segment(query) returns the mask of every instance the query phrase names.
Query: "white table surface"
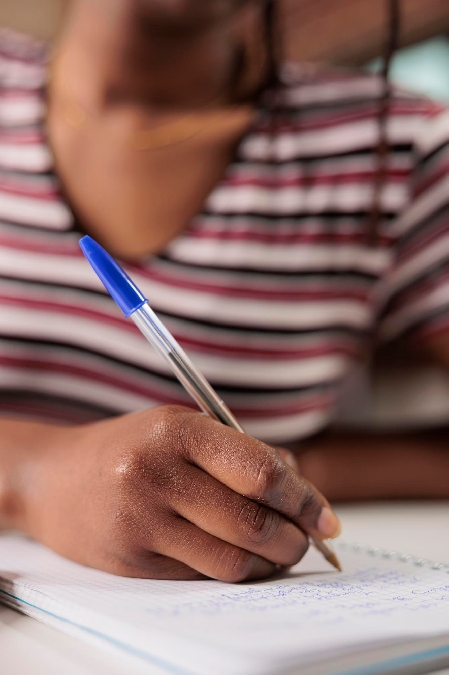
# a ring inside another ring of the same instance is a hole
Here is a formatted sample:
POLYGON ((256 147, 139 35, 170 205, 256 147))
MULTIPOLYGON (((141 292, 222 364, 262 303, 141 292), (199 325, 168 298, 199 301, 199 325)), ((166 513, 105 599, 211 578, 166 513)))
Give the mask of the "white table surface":
MULTIPOLYGON (((162 671, 142 663, 142 667, 133 660, 132 665, 123 656, 123 660, 45 626, 36 621, 0 605, 0 675, 130 675, 162 675, 162 671)), ((393 503, 346 506, 337 509, 342 519, 344 538, 368 543, 393 550, 403 551, 438 561, 449 563, 449 502, 407 504, 393 503)))

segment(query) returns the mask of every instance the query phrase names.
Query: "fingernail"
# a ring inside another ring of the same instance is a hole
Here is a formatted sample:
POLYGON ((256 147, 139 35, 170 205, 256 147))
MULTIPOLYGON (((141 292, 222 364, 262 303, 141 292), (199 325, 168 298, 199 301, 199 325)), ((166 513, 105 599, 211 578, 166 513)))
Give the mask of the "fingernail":
POLYGON ((326 537, 332 539, 338 537, 341 533, 342 529, 341 524, 337 516, 332 512, 330 508, 324 507, 321 512, 318 522, 317 527, 318 531, 326 537))

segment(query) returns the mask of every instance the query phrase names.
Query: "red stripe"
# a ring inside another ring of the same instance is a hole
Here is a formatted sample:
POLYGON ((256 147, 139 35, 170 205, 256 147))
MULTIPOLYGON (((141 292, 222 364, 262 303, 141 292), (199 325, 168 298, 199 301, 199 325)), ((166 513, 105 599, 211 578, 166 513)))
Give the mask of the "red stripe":
POLYGON ((45 146, 45 140, 43 136, 39 131, 27 131, 29 130, 18 133, 8 133, 0 132, 0 143, 6 145, 28 146, 31 145, 45 146))
MULTIPOLYGON (((185 397, 180 389, 181 396, 171 396, 160 390, 155 390, 152 386, 144 387, 137 383, 86 367, 73 365, 68 363, 54 362, 47 360, 39 360, 31 358, 22 358, 0 355, 0 365, 14 370, 14 368, 37 372, 42 372, 43 374, 54 373, 64 374, 74 376, 83 379, 87 382, 103 384, 137 395, 158 400, 162 400, 168 404, 185 404, 185 397)), ((68 386, 68 394, 71 390, 68 386)))
MULTIPOLYGON (((123 391, 139 395, 166 404, 185 405, 187 395, 179 388, 179 396, 169 394, 165 391, 157 390, 152 387, 143 387, 135 383, 131 383, 123 379, 107 375, 89 368, 44 360, 40 361, 32 358, 19 358, 0 355, 0 365, 9 369, 18 369, 39 372, 44 374, 53 373, 63 374, 81 378, 88 383, 99 383, 114 387, 123 391)), ((279 405, 272 401, 269 409, 257 409, 234 406, 234 411, 240 416, 256 418, 278 417, 297 413, 326 408, 330 403, 331 398, 330 394, 313 394, 304 401, 304 397, 293 403, 279 405)), ((68 393, 71 388, 68 384, 68 393)))
POLYGON ((16 233, 12 234, 6 233, 0 231, 0 246, 6 248, 22 251, 31 252, 38 254, 56 255, 74 258, 82 258, 84 257, 78 245, 78 241, 71 237, 67 240, 66 238, 62 244, 60 236, 51 241, 48 239, 43 240, 36 237, 42 234, 37 232, 36 235, 26 239, 16 233))
POLYGON ((414 303, 422 299, 437 289, 442 285, 449 280, 449 271, 445 271, 445 272, 419 282, 419 286, 413 285, 411 289, 407 292, 400 294, 400 298, 393 302, 389 310, 389 314, 393 314, 414 303))
MULTIPOLYGON (((51 301, 36 300, 29 297, 17 297, 0 294, 0 301, 3 305, 21 307, 29 310, 34 309, 46 311, 55 311, 63 315, 67 315, 96 320, 99 324, 106 324, 120 328, 129 332, 135 332, 138 330, 133 323, 120 317, 117 310, 117 316, 111 315, 84 307, 71 305, 69 300, 63 304, 51 301)), ((111 302, 111 310, 114 307, 111 302)))
POLYGON ((239 406, 232 406, 232 410, 238 419, 244 418, 249 419, 275 419, 279 417, 283 417, 320 410, 330 409, 334 402, 335 397, 330 394, 322 394, 311 397, 307 402, 285 405, 281 408, 277 408, 273 406, 269 409, 260 409, 256 410, 243 408, 239 406))
MULTIPOLYGON (((359 187, 365 184, 372 184, 376 176, 376 171, 367 169, 366 171, 354 171, 343 173, 315 173, 310 176, 299 174, 283 177, 281 173, 272 177, 268 177, 263 175, 258 176, 256 171, 254 176, 246 176, 244 172, 235 174, 231 174, 224 183, 224 187, 245 187, 249 186, 254 187, 277 190, 292 187, 303 187, 308 188, 312 187, 329 185, 335 187, 346 185, 355 184, 359 187)), ((410 169, 393 169, 386 175, 386 180, 394 184, 403 183, 409 178, 411 173, 410 169)))
POLYGON ((411 243, 403 248, 398 256, 396 270, 401 269, 411 259, 417 254, 421 253, 425 248, 440 238, 449 233, 449 220, 446 216, 442 216, 440 224, 433 227, 430 231, 425 230, 415 239, 411 243))
POLYGON ((59 193, 56 187, 52 187, 48 185, 43 185, 37 182, 33 185, 30 183, 19 183, 5 182, 0 179, 0 192, 7 194, 27 198, 40 199, 52 202, 56 201, 60 201, 59 193))
POLYGON ((172 277, 151 269, 147 273, 147 278, 170 287, 194 290, 219 296, 266 301, 285 301, 309 303, 310 302, 338 300, 354 300, 365 303, 369 300, 370 290, 361 290, 347 287, 342 289, 323 289, 318 287, 312 288, 303 288, 280 290, 272 290, 268 288, 244 288, 232 285, 223 286, 218 284, 192 280, 187 277, 172 277))
MULTIPOLYGON (((182 334, 180 331, 174 331, 175 338, 186 348, 190 348, 200 353, 205 353, 215 355, 231 355, 235 357, 256 358, 265 357, 274 360, 288 360, 294 358, 306 359, 329 355, 342 355, 350 357, 356 356, 358 352, 356 345, 348 341, 337 340, 333 342, 325 341, 308 348, 303 348, 292 345, 284 345, 280 339, 278 346, 250 347, 226 343, 214 337, 214 343, 182 334)), ((37 310, 57 312, 62 315, 67 315, 85 318, 96 321, 102 325, 109 325, 135 334, 137 329, 132 322, 118 316, 114 316, 84 307, 75 306, 68 303, 61 304, 55 302, 5 296, 0 294, 0 303, 7 307, 10 306, 21 307, 27 310, 37 310)))
POLYGON ((413 341, 420 344, 425 344, 436 338, 439 338, 449 332, 449 316, 445 315, 436 319, 429 319, 424 326, 419 327, 414 330, 412 337, 413 341))
MULTIPOLYGON (((439 164, 438 169, 433 171, 430 175, 419 181, 414 191, 413 197, 416 199, 418 197, 428 190, 441 180, 447 178, 449 175, 449 156, 447 156, 445 156, 443 162, 439 164)), ((446 153, 449 155, 449 133, 448 135, 446 153)))
MULTIPOLYGON (((317 131, 338 126, 371 120, 377 120, 378 114, 378 107, 376 103, 367 104, 363 103, 354 111, 343 113, 332 111, 322 115, 317 115, 311 116, 310 120, 304 119, 305 116, 298 113, 297 120, 291 119, 293 113, 292 112, 277 124, 276 131, 286 133, 295 133, 309 131, 317 131)), ((428 106, 419 101, 403 99, 393 101, 390 114, 390 119, 401 116, 405 117, 423 114, 428 111, 428 106)), ((261 121, 256 130, 265 133, 270 130, 271 126, 261 121)), ((338 100, 334 103, 338 104, 338 100)))
POLYGON ((247 360, 257 360, 259 359, 277 361, 303 360, 328 356, 336 356, 338 355, 353 358, 358 357, 359 351, 355 345, 352 346, 335 343, 331 344, 319 344, 308 349, 301 349, 290 346, 274 348, 267 347, 263 348, 251 347, 246 348, 242 345, 232 345, 215 342, 213 344, 179 335, 176 335, 176 338, 186 350, 190 349, 198 353, 205 353, 220 356, 225 355, 237 358, 241 357, 247 360))
POLYGON ((0 91, 0 102, 7 101, 16 101, 21 103, 24 102, 26 103, 30 101, 35 102, 43 103, 44 99, 41 91, 37 91, 32 89, 26 89, 14 87, 8 88, 2 88, 0 91))
MULTIPOLYGON (((184 235, 198 239, 204 239, 230 241, 245 241, 272 245, 297 244, 308 244, 312 243, 323 244, 366 244, 367 240, 366 233, 362 231, 354 232, 339 232, 336 226, 333 231, 317 232, 298 231, 289 233, 282 232, 281 228, 274 227, 272 231, 265 233, 248 230, 239 230, 235 229, 223 230, 210 228, 205 225, 200 225, 188 230, 184 235)), ((378 237, 378 244, 389 248, 394 242, 393 238, 385 234, 378 237)), ((297 227, 301 227, 300 220, 297 227)), ((363 222, 359 225, 363 229, 363 222)), ((323 229, 327 226, 323 224, 323 229)))

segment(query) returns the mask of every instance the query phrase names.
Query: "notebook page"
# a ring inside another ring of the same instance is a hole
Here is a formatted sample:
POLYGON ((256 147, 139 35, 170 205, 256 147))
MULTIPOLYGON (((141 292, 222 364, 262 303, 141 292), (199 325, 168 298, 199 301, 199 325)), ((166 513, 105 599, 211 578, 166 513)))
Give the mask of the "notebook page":
POLYGON ((261 583, 253 583, 234 586, 211 581, 178 582, 125 579, 88 569, 65 560, 37 544, 13 535, 0 537, 0 595, 11 604, 20 602, 24 611, 69 632, 80 631, 107 644, 113 642, 134 653, 163 662, 169 672, 227 675, 247 675, 279 672, 291 667, 318 661, 325 655, 349 653, 367 646, 447 633, 449 642, 449 575, 444 568, 435 569, 343 548, 337 551, 345 569, 342 574, 331 571, 322 557, 312 551, 288 576, 261 583))

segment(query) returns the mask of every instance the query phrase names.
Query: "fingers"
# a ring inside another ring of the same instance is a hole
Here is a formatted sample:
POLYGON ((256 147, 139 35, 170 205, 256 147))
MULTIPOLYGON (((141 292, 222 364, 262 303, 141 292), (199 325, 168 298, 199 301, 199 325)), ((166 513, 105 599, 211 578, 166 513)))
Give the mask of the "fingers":
POLYGON ((125 563, 118 561, 111 562, 109 561, 101 564, 101 569, 117 576, 121 576, 140 579, 175 580, 191 581, 196 580, 204 580, 205 576, 196 570, 179 561, 169 557, 144 550, 140 553, 133 556, 132 562, 125 563))
POLYGON ((180 428, 180 438, 186 459, 202 469, 235 492, 267 506, 285 515, 311 536, 322 538, 334 537, 338 535, 340 528, 339 522, 323 495, 307 481, 299 476, 282 458, 275 449, 204 416, 189 412, 184 414, 184 423, 180 428))
POLYGON ((299 562, 308 550, 308 537, 292 522, 273 509, 237 494, 214 478, 194 466, 189 466, 184 479, 189 489, 174 495, 171 504, 177 513, 204 531, 222 540, 258 555, 273 563, 285 566, 291 566, 299 562))
POLYGON ((152 548, 162 555, 173 558, 199 573, 211 578, 232 583, 266 578, 274 573, 276 569, 275 565, 259 556, 232 545, 217 538, 202 530, 195 525, 178 516, 173 515, 167 520, 165 536, 161 538, 159 542, 152 544, 152 548))

